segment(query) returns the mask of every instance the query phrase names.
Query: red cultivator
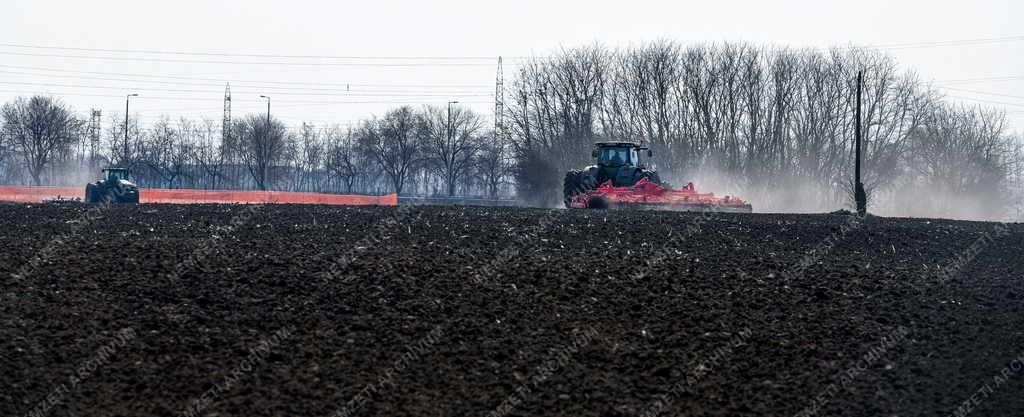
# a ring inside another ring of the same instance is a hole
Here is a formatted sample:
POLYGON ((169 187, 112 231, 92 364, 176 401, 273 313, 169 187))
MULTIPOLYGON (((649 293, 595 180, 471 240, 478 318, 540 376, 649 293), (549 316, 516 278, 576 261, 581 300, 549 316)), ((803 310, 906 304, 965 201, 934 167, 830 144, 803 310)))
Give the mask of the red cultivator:
POLYGON ((723 212, 739 212, 746 213, 753 212, 750 204, 741 199, 729 196, 717 197, 712 193, 698 193, 691 182, 679 190, 668 189, 643 177, 632 186, 616 187, 609 180, 597 188, 572 196, 570 208, 597 208, 644 209, 686 211, 723 212))
POLYGON ((645 152, 649 159, 653 152, 642 144, 631 142, 597 142, 592 154, 597 163, 580 170, 571 170, 566 173, 563 184, 564 205, 569 208, 589 208, 602 209, 609 208, 717 212, 752 212, 751 205, 741 199, 728 196, 718 197, 711 193, 698 193, 691 182, 678 191, 663 185, 657 172, 647 167, 640 159, 645 152))

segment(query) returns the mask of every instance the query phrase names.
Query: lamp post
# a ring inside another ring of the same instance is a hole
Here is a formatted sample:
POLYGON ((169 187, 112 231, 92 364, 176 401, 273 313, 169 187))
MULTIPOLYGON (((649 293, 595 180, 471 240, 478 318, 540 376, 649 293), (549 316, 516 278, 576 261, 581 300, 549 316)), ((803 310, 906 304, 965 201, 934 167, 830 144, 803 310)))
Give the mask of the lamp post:
POLYGON ((453 134, 452 130, 451 109, 451 104, 458 104, 458 101, 448 101, 447 104, 447 117, 448 121, 447 126, 447 138, 449 143, 451 143, 453 134))
POLYGON ((263 98, 267 100, 267 127, 269 130, 270 120, 270 97, 265 95, 260 95, 260 98, 263 98))
POLYGON ((129 101, 131 97, 137 97, 140 95, 137 93, 127 94, 126 99, 125 126, 124 127, 124 160, 126 163, 130 155, 129 150, 129 141, 128 137, 129 133, 129 101))

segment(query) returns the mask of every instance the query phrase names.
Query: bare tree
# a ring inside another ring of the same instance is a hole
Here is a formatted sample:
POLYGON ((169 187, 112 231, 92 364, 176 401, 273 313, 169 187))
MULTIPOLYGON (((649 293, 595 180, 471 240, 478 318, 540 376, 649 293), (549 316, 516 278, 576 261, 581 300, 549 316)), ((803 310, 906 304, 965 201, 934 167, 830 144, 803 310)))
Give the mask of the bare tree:
POLYGON ((204 119, 200 125, 196 126, 195 135, 195 141, 192 151, 192 159, 198 167, 201 176, 205 178, 202 187, 216 189, 218 185, 218 181, 223 174, 222 170, 225 160, 226 153, 220 140, 221 132, 213 119, 204 119))
POLYGON ((492 136, 484 140, 476 157, 474 163, 477 175, 484 186, 486 194, 493 198, 498 196, 499 189, 509 176, 512 167, 511 160, 509 153, 509 147, 499 135, 493 135, 492 131, 492 136))
POLYGON ((43 96, 35 96, 28 98, 20 97, 13 102, 5 104, 2 109, 5 135, 15 151, 22 157, 26 168, 34 185, 41 185, 44 170, 53 163, 56 157, 67 151, 67 148, 76 142, 76 135, 80 133, 81 121, 75 117, 71 110, 56 98, 43 96))
POLYGON ((556 56, 527 61, 520 70, 519 78, 512 83, 517 98, 508 108, 509 126, 513 134, 515 151, 521 163, 517 164, 516 175, 521 194, 535 200, 536 205, 556 202, 555 191, 565 170, 585 162, 593 142, 600 137, 597 122, 601 113, 609 67, 609 52, 601 45, 564 51, 556 56))
POLYGON ((239 121, 236 130, 238 135, 232 135, 234 140, 234 151, 245 167, 258 189, 267 190, 281 167, 287 162, 291 151, 291 139, 284 124, 277 120, 262 115, 252 114, 239 121))
POLYGON ((309 190, 320 191, 325 153, 325 148, 320 130, 311 124, 303 123, 298 143, 298 148, 295 157, 295 189, 301 191, 309 190))
POLYGON ((346 193, 352 192, 355 183, 366 170, 366 165, 360 157, 359 152, 356 148, 352 136, 352 132, 345 133, 338 127, 333 127, 326 132, 327 144, 324 166, 331 175, 341 180, 346 193))
POLYGON ((1010 188, 1014 168, 1020 164, 1012 137, 1006 134, 1005 117, 1001 112, 972 107, 936 104, 925 113, 921 125, 912 132, 912 149, 909 166, 916 181, 917 190, 904 190, 904 195, 911 200, 905 203, 916 206, 914 214, 980 218, 996 218, 1004 207, 1008 207, 1014 194, 1010 188))
POLYGON ((146 167, 150 174, 163 186, 169 188, 174 188, 175 181, 179 181, 186 172, 186 167, 192 163, 191 157, 193 153, 191 139, 194 127, 191 121, 181 118, 175 127, 168 118, 163 117, 154 124, 141 143, 139 152, 141 165, 146 167))
POLYGON ((141 143, 144 131, 140 125, 138 118, 129 118, 129 122, 127 126, 125 124, 125 118, 121 115, 115 113, 110 116, 109 120, 108 135, 109 140, 108 144, 107 159, 111 164, 121 167, 128 168, 134 168, 140 158, 141 143), (124 137, 126 127, 128 131, 128 135, 127 150, 124 137))
POLYGON ((420 122, 419 118, 410 106, 404 106, 387 112, 381 120, 375 118, 364 122, 362 126, 356 131, 357 140, 370 154, 388 178, 394 191, 401 194, 406 183, 415 167, 422 161, 421 153, 422 147, 418 140, 417 129, 420 122))
POLYGON ((451 109, 434 106, 427 106, 424 110, 421 127, 421 135, 427 139, 424 151, 426 160, 442 178, 448 196, 454 196, 456 192, 456 185, 470 173, 473 160, 481 145, 479 134, 484 125, 482 118, 470 110, 457 107, 451 109))

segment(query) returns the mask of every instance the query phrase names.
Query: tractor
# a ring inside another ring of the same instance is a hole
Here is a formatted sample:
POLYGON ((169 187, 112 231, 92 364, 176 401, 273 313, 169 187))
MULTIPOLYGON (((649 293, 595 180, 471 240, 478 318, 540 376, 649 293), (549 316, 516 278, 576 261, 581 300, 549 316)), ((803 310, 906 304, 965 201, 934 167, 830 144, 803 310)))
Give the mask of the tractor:
POLYGON ((87 184, 85 190, 85 197, 84 201, 87 203, 139 203, 139 188, 133 183, 128 180, 129 176, 129 169, 125 168, 108 168, 102 170, 103 177, 95 182, 87 184))
POLYGON ((666 183, 662 182, 657 172, 649 169, 639 161, 640 152, 645 152, 649 159, 652 155, 651 151, 641 144, 629 142, 598 142, 591 155, 598 163, 579 170, 569 171, 565 176, 563 186, 564 203, 567 208, 609 209, 648 209, 659 210, 750 213, 752 206, 742 199, 728 196, 718 197, 711 193, 698 193, 691 182, 680 189, 674 189, 666 183))
POLYGON ((645 151, 648 157, 652 156, 651 151, 642 145, 630 142, 600 142, 595 144, 595 148, 592 152, 592 157, 596 159, 597 164, 588 166, 582 170, 572 170, 566 173, 563 185, 564 202, 567 208, 571 206, 572 199, 577 195, 593 190, 610 181, 614 187, 626 187, 633 186, 642 179, 655 184, 662 185, 658 173, 645 167, 639 160, 639 155, 645 151))

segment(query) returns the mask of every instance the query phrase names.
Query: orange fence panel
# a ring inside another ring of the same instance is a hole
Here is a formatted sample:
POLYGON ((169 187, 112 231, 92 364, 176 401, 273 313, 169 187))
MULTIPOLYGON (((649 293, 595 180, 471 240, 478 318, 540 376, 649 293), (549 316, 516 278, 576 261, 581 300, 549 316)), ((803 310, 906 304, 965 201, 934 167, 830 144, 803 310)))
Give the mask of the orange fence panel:
MULTIPOLYGON (((355 205, 381 205, 394 206, 398 203, 396 194, 380 196, 326 194, 319 193, 264 191, 199 190, 195 189, 140 189, 140 203, 162 203, 183 204, 206 203, 252 203, 256 204, 269 203, 298 204, 355 205)), ((84 198, 84 187, 34 187, 0 186, 0 201, 7 201, 35 203, 56 198, 71 199, 84 198)))
POLYGON ((0 201, 7 201, 31 203, 37 203, 46 200, 55 199, 59 197, 65 199, 80 199, 84 198, 84 186, 80 187, 30 187, 8 186, 0 186, 0 201))
POLYGON ((299 192, 263 191, 202 190, 190 189, 147 189, 140 190, 140 202, 145 203, 269 203, 302 204, 351 205, 397 205, 397 195, 393 194, 383 196, 345 195, 299 192))

